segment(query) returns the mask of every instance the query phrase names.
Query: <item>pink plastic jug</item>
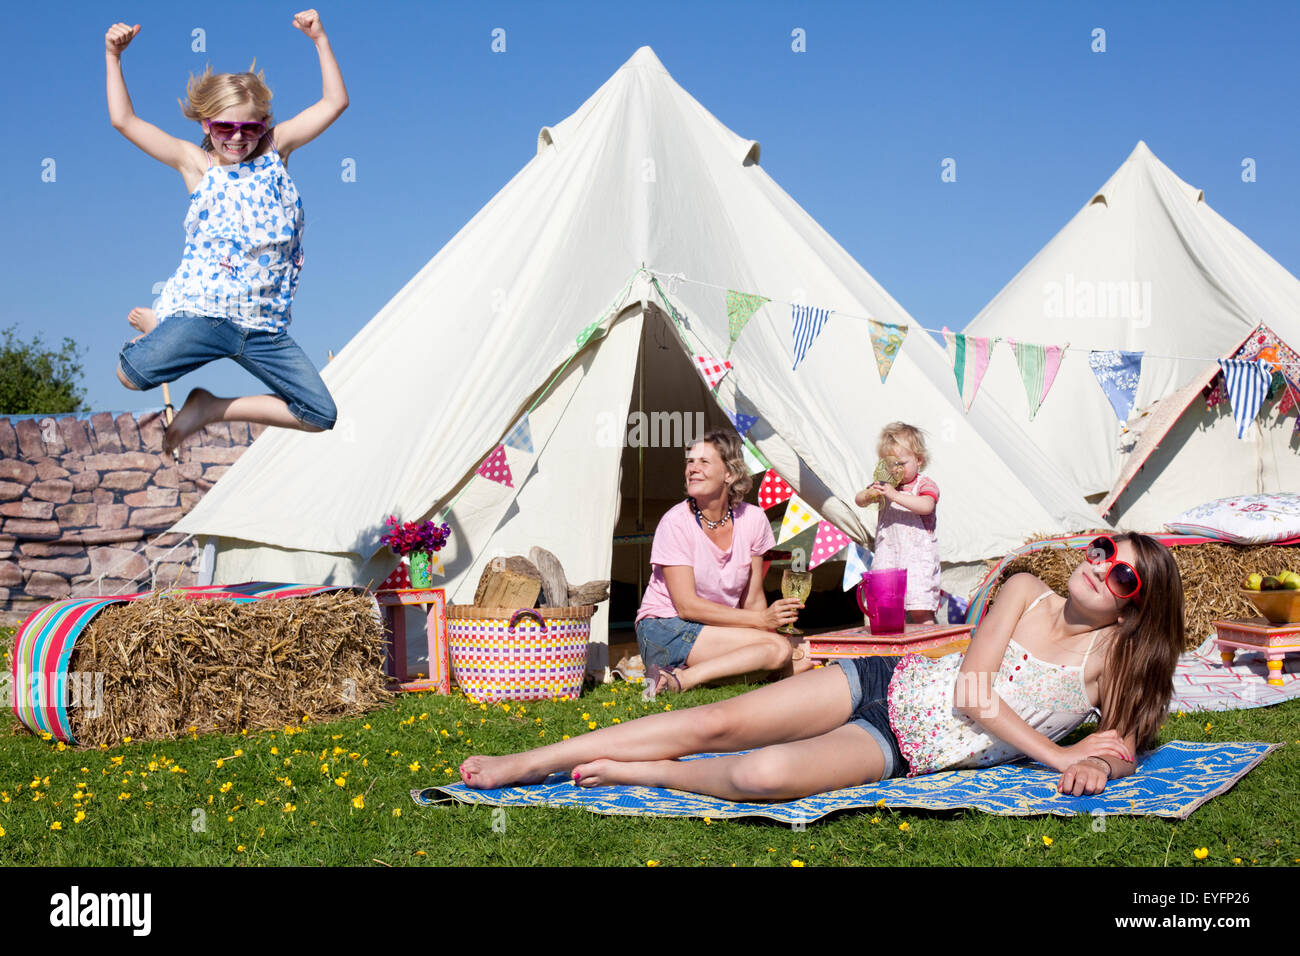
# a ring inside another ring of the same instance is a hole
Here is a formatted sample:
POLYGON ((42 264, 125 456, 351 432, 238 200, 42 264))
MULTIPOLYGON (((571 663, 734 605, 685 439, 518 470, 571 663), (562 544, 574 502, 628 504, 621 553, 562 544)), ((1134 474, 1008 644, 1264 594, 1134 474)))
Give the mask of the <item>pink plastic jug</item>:
POLYGON ((873 633, 882 634, 900 633, 904 630, 906 618, 904 603, 907 569, 865 571, 857 588, 858 603, 867 617, 870 629, 873 633))

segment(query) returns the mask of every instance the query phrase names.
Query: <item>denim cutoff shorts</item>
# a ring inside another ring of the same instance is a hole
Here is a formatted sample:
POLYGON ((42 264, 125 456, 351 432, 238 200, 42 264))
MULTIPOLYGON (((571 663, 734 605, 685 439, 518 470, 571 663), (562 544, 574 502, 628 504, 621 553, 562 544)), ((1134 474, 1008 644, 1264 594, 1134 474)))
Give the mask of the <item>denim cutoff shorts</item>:
POLYGON ((335 403, 314 366, 299 345, 285 332, 253 329, 238 325, 226 318, 203 316, 181 312, 168 317, 141 339, 124 344, 118 363, 124 376, 139 390, 148 390, 175 379, 217 359, 230 357, 254 375, 284 401, 295 418, 318 429, 328 430, 334 426, 337 416, 335 403))
POLYGON ((838 660, 834 662, 843 669, 849 684, 852 711, 849 723, 859 726, 874 738, 886 758, 882 780, 907 774, 908 766, 888 719, 888 689, 891 678, 900 658, 873 656, 838 660))
POLYGON ((665 618, 645 618, 636 622, 635 627, 640 654, 647 669, 652 665, 673 668, 685 665, 695 641, 704 625, 699 622, 687 621, 677 617, 665 618))

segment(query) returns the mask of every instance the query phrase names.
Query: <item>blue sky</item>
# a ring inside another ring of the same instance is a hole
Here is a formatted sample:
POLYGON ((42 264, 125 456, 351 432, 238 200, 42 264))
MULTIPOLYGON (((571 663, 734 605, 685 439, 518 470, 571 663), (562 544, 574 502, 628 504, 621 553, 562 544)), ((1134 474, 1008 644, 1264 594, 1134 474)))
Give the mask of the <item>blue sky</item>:
MULTIPOLYGON (((1300 274, 1300 135, 1295 120, 1300 84, 1296 61, 1300 6, 1293 3, 983 3, 979 4, 667 3, 350 3, 319 8, 348 86, 352 106, 328 132, 293 156, 292 170, 307 210, 306 259, 291 332, 321 366, 534 154, 538 129, 567 117, 641 45, 649 44, 679 84, 736 133, 760 141, 765 169, 925 327, 962 327, 1066 223, 1142 139, 1183 179, 1205 190, 1206 201, 1293 273, 1300 274), (957 182, 941 182, 940 162, 956 159, 957 182), (1241 181, 1245 156, 1256 160, 1257 181, 1241 181), (803 29, 807 52, 792 51, 793 30, 803 29), (505 53, 490 49, 497 28, 505 30, 505 53), (339 175, 346 159, 355 160, 356 182, 339 175), (1091 50, 1097 28, 1105 30, 1105 53, 1091 50)), ((103 35, 115 16, 144 27, 122 61, 137 113, 178 136, 198 138, 177 107, 189 72, 244 70, 254 58, 266 71, 278 117, 291 115, 319 98, 319 73, 312 43, 290 25, 296 7, 227 0, 219 4, 151 1, 125 5, 82 2, 7 8, 8 50, 0 68, 9 109, 9 148, 1 155, 4 276, 0 324, 54 342, 67 335, 82 345, 88 403, 96 410, 155 408, 160 393, 128 393, 112 374, 130 306, 147 303, 179 262, 187 197, 179 175, 145 156, 111 128, 105 107, 103 35), (195 29, 203 30, 204 52, 193 51, 195 29)), ((180 380, 174 401, 198 384, 225 395, 262 389, 232 362, 221 362, 180 380)))

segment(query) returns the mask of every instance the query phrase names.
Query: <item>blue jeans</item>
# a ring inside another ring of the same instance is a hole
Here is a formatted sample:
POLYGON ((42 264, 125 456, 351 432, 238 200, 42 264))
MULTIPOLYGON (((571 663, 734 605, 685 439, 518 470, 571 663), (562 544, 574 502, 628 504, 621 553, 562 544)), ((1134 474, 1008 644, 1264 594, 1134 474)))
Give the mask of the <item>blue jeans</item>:
POLYGON ((648 669, 652 664, 661 667, 675 668, 685 665, 693 645, 704 625, 699 622, 686 621, 677 617, 667 618, 645 618, 636 622, 635 627, 638 645, 643 662, 648 669))
POLYGON ((149 334, 124 346, 120 354, 119 365, 124 376, 141 390, 148 390, 175 379, 219 358, 232 358, 266 385, 285 402, 291 414, 306 424, 324 430, 332 429, 338 416, 336 406, 317 371, 301 348, 285 331, 273 332, 242 327, 224 318, 178 313, 160 322, 149 334))
POLYGON ((896 657, 867 657, 835 660, 844 672, 848 681, 851 698, 852 712, 849 723, 860 727, 873 737, 884 755, 885 765, 881 780, 906 774, 908 766, 888 719, 888 687, 894 671, 900 659, 896 657))

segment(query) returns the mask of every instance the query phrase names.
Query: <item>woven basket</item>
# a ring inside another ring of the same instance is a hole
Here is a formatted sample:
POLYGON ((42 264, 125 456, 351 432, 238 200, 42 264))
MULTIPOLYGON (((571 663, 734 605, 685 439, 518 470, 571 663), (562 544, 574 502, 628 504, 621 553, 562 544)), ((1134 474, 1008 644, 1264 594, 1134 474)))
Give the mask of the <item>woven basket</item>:
POLYGON ((448 640, 453 675, 462 691, 477 701, 519 700, 526 701, 579 696, 585 674, 590 626, 595 606, 512 609, 459 605, 447 607, 448 640))

